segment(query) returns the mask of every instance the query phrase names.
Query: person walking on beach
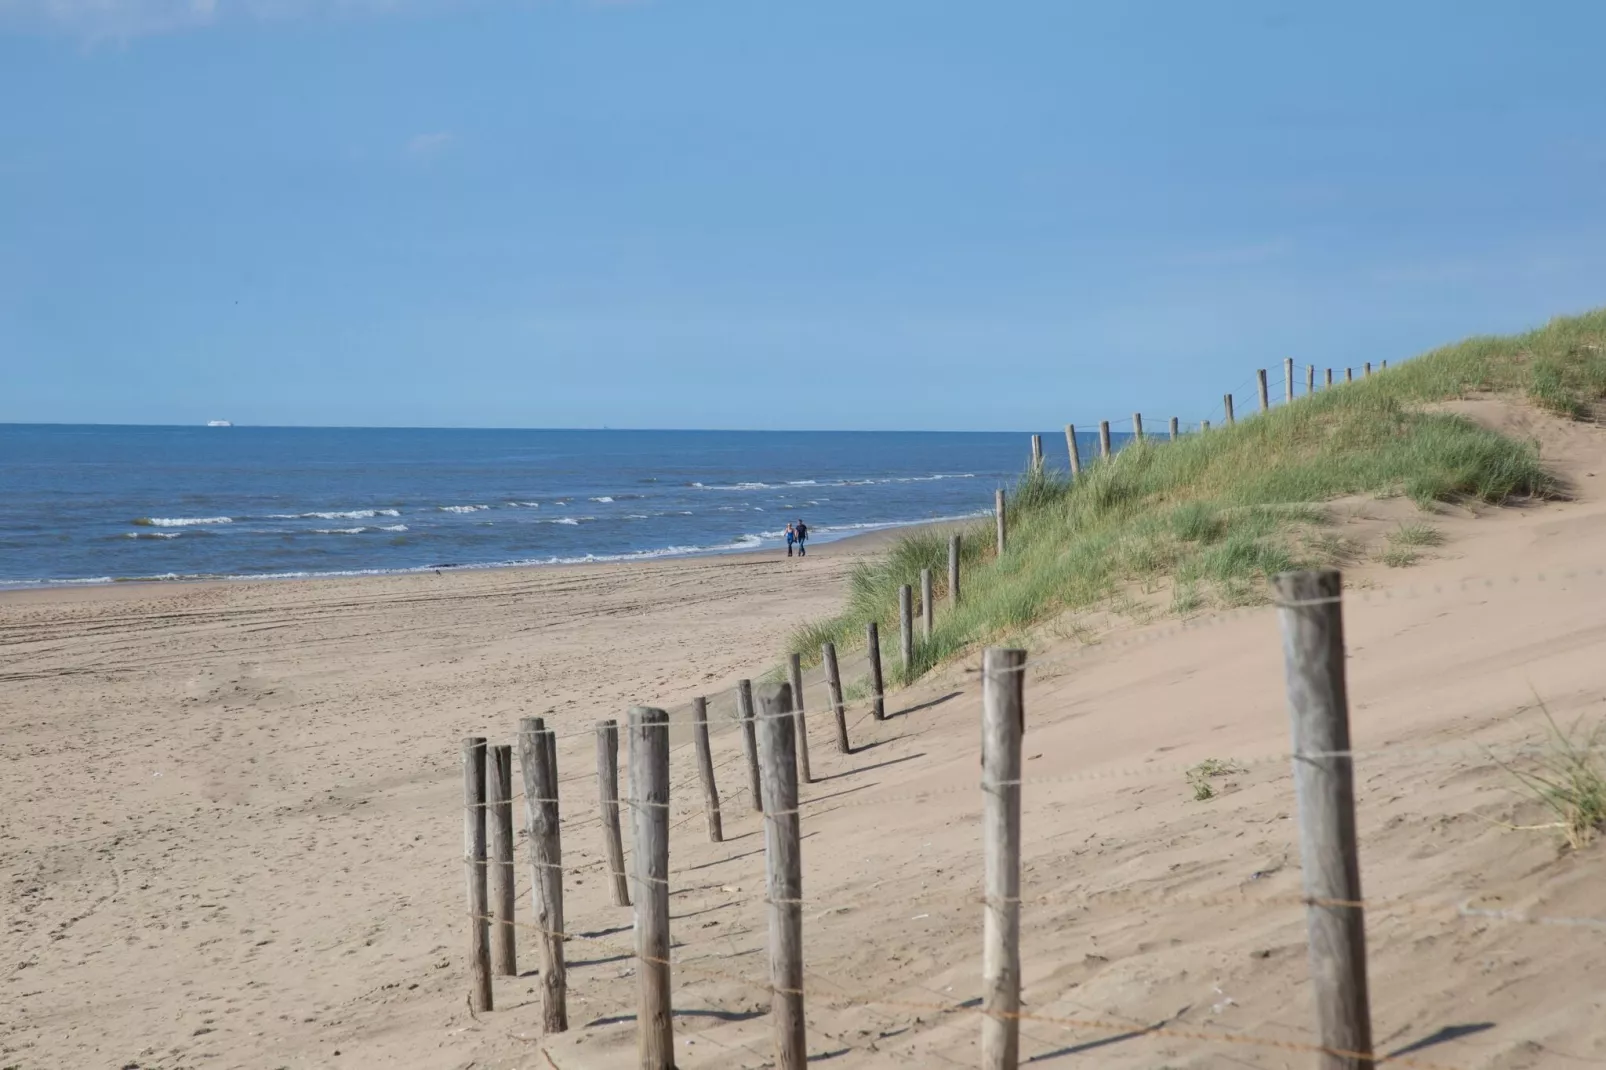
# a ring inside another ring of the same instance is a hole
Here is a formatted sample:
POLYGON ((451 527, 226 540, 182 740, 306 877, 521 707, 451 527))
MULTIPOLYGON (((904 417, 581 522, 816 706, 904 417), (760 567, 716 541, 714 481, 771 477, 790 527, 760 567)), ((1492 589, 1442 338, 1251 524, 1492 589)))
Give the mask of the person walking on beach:
POLYGON ((785 535, 787 551, 787 556, 793 556, 794 544, 796 537, 796 532, 793 524, 789 522, 786 528, 785 535))
MULTIPOLYGON (((806 555, 805 541, 807 537, 807 525, 799 518, 795 524, 795 536, 797 544, 797 552, 799 557, 806 555)), ((794 528, 794 525, 789 525, 789 528, 794 528)))

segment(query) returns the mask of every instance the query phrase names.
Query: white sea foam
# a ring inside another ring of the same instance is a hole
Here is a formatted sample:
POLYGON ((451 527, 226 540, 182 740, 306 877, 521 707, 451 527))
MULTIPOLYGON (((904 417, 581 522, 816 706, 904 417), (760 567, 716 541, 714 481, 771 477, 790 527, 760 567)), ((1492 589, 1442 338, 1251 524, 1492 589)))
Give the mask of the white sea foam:
POLYGON ((381 526, 377 530, 385 532, 406 532, 409 530, 407 524, 395 524, 397 525, 381 526))
POLYGON ((139 526, 162 527, 179 527, 229 524, 233 522, 233 517, 223 517, 193 518, 178 518, 144 517, 135 519, 132 523, 139 526))
POLYGON ((330 534, 351 535, 360 534, 369 529, 362 527, 357 527, 353 528, 343 528, 333 529, 327 528, 313 529, 315 534, 330 534))
POLYGON ((600 496, 596 497, 593 497, 588 500, 598 503, 611 503, 615 500, 610 496, 600 496))
POLYGON ((541 503, 537 501, 508 501, 505 503, 508 507, 521 508, 539 508, 541 503))
POLYGON ((814 479, 792 480, 784 484, 774 484, 753 481, 710 485, 695 481, 689 485, 697 489, 724 491, 748 491, 778 488, 784 486, 863 486, 893 483, 905 483, 977 478, 974 473, 940 473, 920 476, 899 476, 843 480, 827 480, 823 482, 814 479))
POLYGON ((124 532, 124 537, 135 539, 174 539, 180 537, 181 532, 124 532))
POLYGON ((477 512, 486 510, 490 507, 482 504, 475 504, 471 505, 454 505, 438 506, 439 511, 462 514, 477 512))

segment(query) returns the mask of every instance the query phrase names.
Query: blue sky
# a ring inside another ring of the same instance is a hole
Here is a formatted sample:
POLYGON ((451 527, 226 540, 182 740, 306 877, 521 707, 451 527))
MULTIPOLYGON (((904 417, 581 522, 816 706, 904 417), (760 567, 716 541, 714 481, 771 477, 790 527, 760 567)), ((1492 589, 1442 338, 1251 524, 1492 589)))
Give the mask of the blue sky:
POLYGON ((1210 418, 1224 393, 1287 356, 1326 367, 1401 357, 1468 334, 1514 330, 1606 302, 1606 5, 1471 2, 1323 5, 1240 2, 762 2, 464 3, 394 0, 0 0, 0 420, 405 425, 1021 429, 1128 416, 1210 418))

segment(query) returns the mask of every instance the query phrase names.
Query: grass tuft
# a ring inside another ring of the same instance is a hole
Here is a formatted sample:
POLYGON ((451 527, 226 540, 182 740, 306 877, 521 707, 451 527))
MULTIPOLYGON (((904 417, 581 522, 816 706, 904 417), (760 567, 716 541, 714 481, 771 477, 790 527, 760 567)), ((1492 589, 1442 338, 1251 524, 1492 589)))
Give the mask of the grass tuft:
POLYGON ((1606 721, 1601 721, 1588 733, 1581 732, 1582 718, 1566 731, 1561 730, 1545 705, 1540 702, 1548 727, 1547 748, 1530 769, 1519 769, 1505 762, 1500 763, 1519 783, 1525 793, 1552 812, 1557 820, 1537 828, 1559 830, 1570 849, 1579 850, 1589 845, 1597 834, 1606 830, 1606 761, 1602 757, 1603 734, 1606 730, 1606 721))
POLYGON ((1399 547, 1433 547, 1441 545, 1444 541, 1442 533, 1431 525, 1419 522, 1403 522, 1385 537, 1393 545, 1399 547))
POLYGON ((1241 768, 1231 761, 1211 758, 1203 761, 1189 768, 1185 773, 1186 782, 1193 792, 1194 801, 1206 801, 1216 796, 1217 792, 1211 782, 1215 779, 1242 772, 1241 768))

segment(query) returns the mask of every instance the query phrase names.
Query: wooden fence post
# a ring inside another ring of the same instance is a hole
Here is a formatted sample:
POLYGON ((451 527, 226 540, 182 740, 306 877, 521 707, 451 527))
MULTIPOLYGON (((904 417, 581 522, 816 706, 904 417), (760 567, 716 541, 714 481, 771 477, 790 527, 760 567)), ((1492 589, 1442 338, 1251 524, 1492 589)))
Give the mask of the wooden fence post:
POLYGON ((531 846, 532 897, 541 953, 540 974, 543 1031, 550 1034, 567 1030, 566 997, 566 969, 564 955, 562 862, 554 738, 539 718, 522 718, 519 724, 519 752, 525 801, 527 836, 531 846))
POLYGON ((1372 374, 1371 361, 1364 362, 1363 377, 1368 377, 1372 374))
POLYGON ((1295 395, 1294 391, 1293 368, 1294 362, 1292 358, 1284 358, 1284 365, 1285 389, 1285 402, 1291 402, 1295 395))
POLYGON ((1206 432, 1210 430, 1211 424, 1209 420, 1203 420, 1201 423, 1201 432, 1206 432))
POLYGON ((1142 442, 1143 438, 1143 433, 1142 418, 1140 413, 1134 412, 1132 415, 1134 441, 1138 442, 1142 442))
POLYGON ((787 685, 773 685, 760 696, 764 713, 759 732, 766 808, 765 839, 772 1005, 778 1070, 805 1070, 807 1056, 804 1005, 804 958, 802 936, 802 875, 798 811, 798 791, 791 724, 781 714, 791 703, 787 685))
POLYGON ((1292 725, 1294 779, 1300 827, 1301 867, 1306 898, 1310 966, 1323 1050, 1318 1062, 1322 1070, 1368 1070, 1374 1065, 1369 1013, 1364 917, 1356 837, 1352 760, 1347 704, 1340 572, 1333 570, 1282 573, 1273 579, 1282 627, 1288 701, 1292 725))
POLYGON ((1111 442, 1109 424, 1108 420, 1101 420, 1099 433, 1100 453, 1100 459, 1108 459, 1111 454, 1111 442))
POLYGON ((1023 688, 1026 651, 1017 649, 989 648, 984 652, 982 773, 984 797, 984 931, 982 1055, 982 1070, 1016 1070, 1018 1064, 1021 973, 1019 947, 1022 741, 1024 726, 1023 688))
POLYGON ((1388 366, 1387 360, 1382 360, 1380 370, 1386 370, 1388 366))
POLYGON ((516 893, 514 879, 514 845, 512 811, 512 746, 498 745, 489 748, 488 791, 490 847, 490 897, 494 927, 491 934, 494 972, 500 976, 517 976, 516 949, 516 893))
POLYGON ((996 551, 998 556, 1003 556, 1006 548, 1006 501, 1004 489, 999 488, 995 492, 996 551))
POLYGON ((762 800, 760 770, 756 742, 756 722, 751 683, 749 679, 740 679, 737 684, 737 706, 745 756, 750 775, 749 780, 752 806, 755 812, 762 812, 762 800))
POLYGON ((932 570, 928 568, 922 568, 920 576, 921 588, 922 641, 929 643, 931 639, 934 626, 933 585, 932 570))
POLYGON ((1353 368, 1345 368, 1345 382, 1348 383, 1353 381, 1353 368))
POLYGON ((1334 383, 1333 368, 1327 368, 1325 374, 1325 387, 1332 387, 1334 383))
POLYGON ((1308 365, 1306 379, 1307 397, 1315 392, 1315 372, 1316 370, 1314 365, 1308 365))
POLYGON ((635 929, 639 991, 637 1021, 640 1070, 675 1070, 671 1011, 670 930, 668 872, 669 776, 668 714, 662 709, 635 707, 630 710, 630 797, 635 841, 635 929))
POLYGON ((462 742, 465 860, 470 938, 469 944, 470 1006, 474 1011, 489 1011, 493 1009, 489 924, 486 800, 486 737, 467 737, 462 742))
POLYGON ((709 842, 723 842, 721 811, 710 746, 706 696, 693 698, 694 734, 694 745, 704 797, 705 818, 709 842))
POLYGON ((878 623, 872 620, 867 623, 867 655, 869 665, 873 704, 873 716, 876 721, 886 720, 884 698, 884 686, 879 638, 878 623))
POLYGON ((834 643, 828 642, 822 644, 822 660, 825 670, 830 700, 833 708, 839 753, 846 754, 851 752, 847 729, 843 691, 836 651, 834 643))
POLYGON ((619 736, 617 720, 609 719, 596 721, 596 752, 600 813, 604 839, 604 847, 612 888, 613 901, 616 906, 629 907, 631 902, 623 852, 619 805, 618 750, 619 736))
POLYGON ((1175 441, 1179 436, 1179 421, 1177 417, 1173 416, 1169 422, 1169 437, 1171 441, 1175 441))
POLYGON ((1031 434, 1031 464, 1033 472, 1040 472, 1043 467, 1043 461, 1042 442, 1040 434, 1031 434))
POLYGON ((951 606, 958 606, 961 597, 960 585, 961 534, 955 533, 950 535, 948 559, 948 596, 951 606))
POLYGON ((1079 450, 1076 439, 1075 428, 1073 424, 1067 424, 1065 430, 1071 474, 1073 478, 1080 474, 1080 465, 1079 450))
POLYGON ((1233 395, 1229 393, 1224 395, 1225 424, 1231 426, 1234 422, 1233 395))
POLYGON ((1258 369, 1257 374, 1258 386, 1260 405, 1260 410, 1263 414, 1269 410, 1269 399, 1267 379, 1267 373, 1265 369, 1258 369))
POLYGON ((804 698, 800 654, 793 653, 788 658, 789 676, 794 702, 797 761, 801 780, 805 783, 813 783, 810 765, 807 729, 804 710, 804 698))
POLYGON ((909 584, 900 585, 899 595, 901 668, 907 681, 913 659, 913 630, 912 589, 909 584))

